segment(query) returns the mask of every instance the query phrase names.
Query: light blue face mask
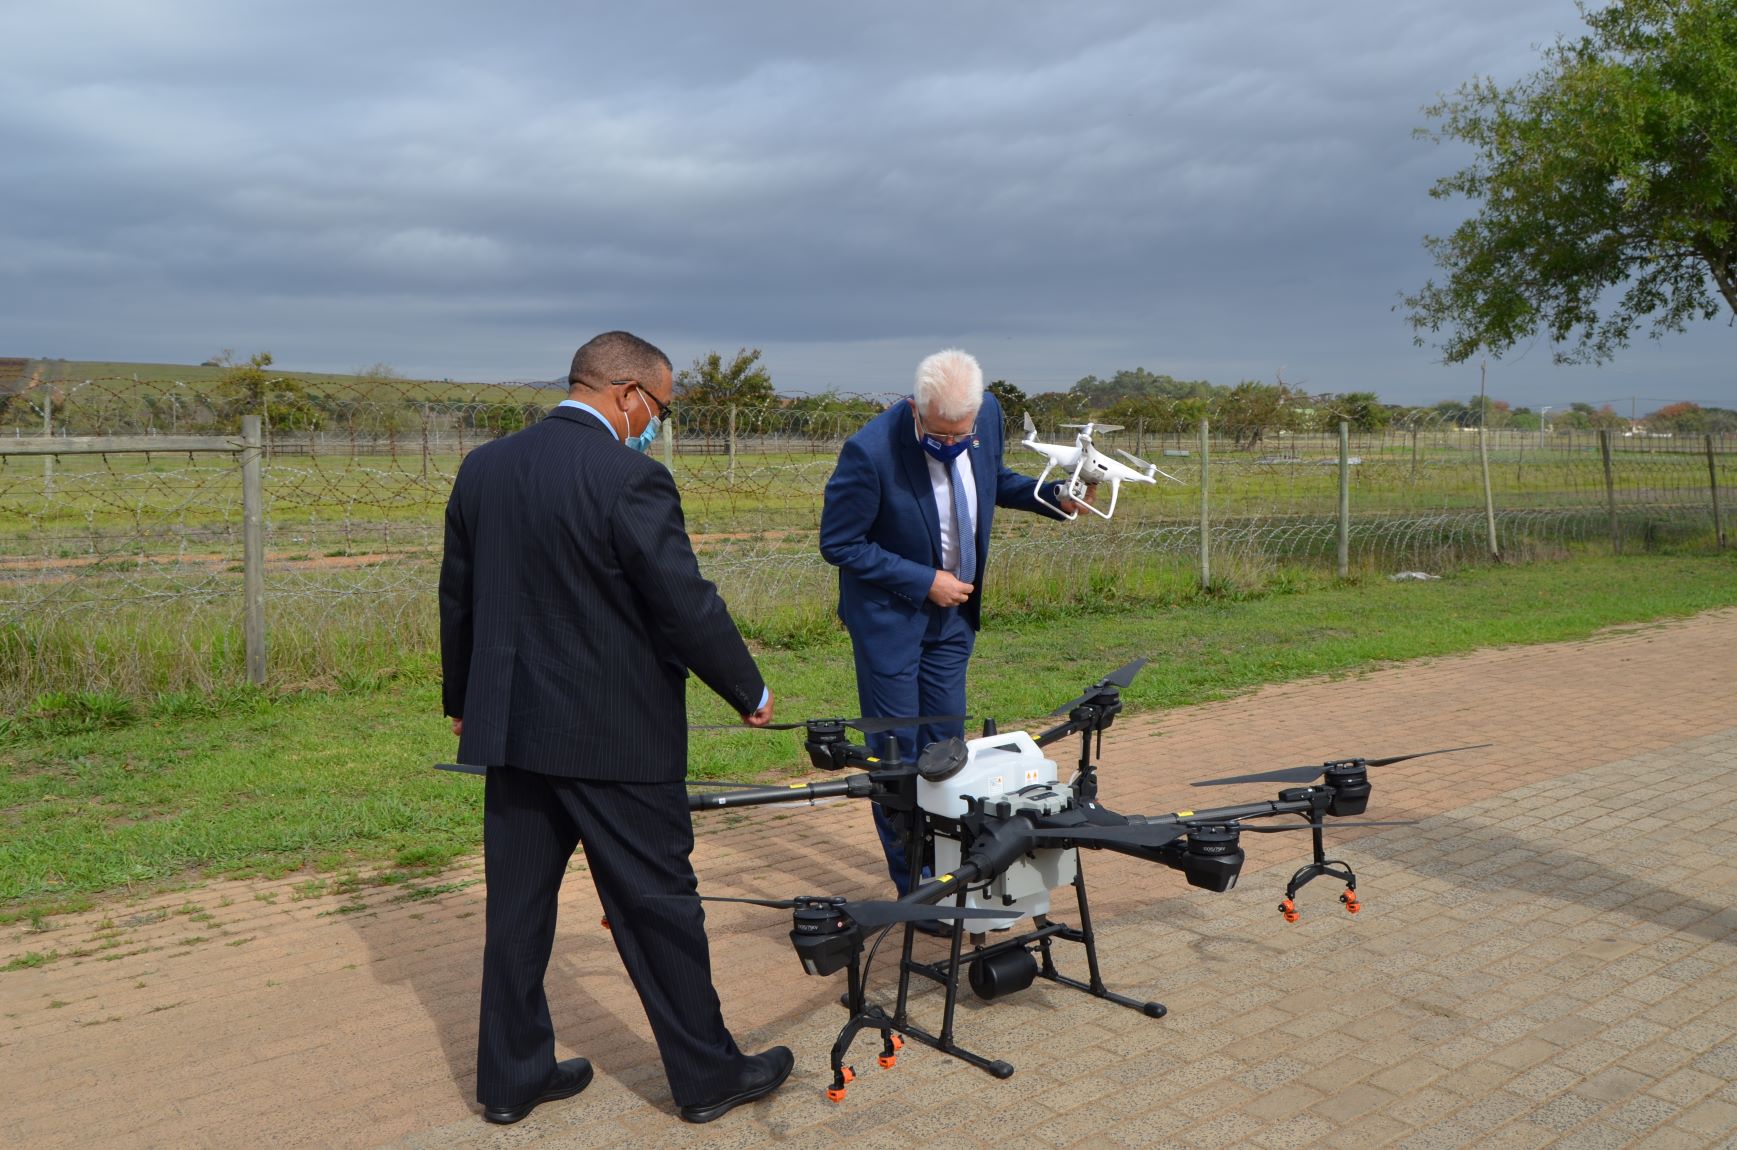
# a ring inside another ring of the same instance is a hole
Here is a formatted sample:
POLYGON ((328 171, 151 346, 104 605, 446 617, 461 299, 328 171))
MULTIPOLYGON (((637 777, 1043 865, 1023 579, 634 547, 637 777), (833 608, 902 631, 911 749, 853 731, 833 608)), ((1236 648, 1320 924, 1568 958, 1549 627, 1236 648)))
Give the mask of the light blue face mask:
MULTIPOLYGON (((624 439, 624 444, 632 450, 643 453, 647 452, 652 444, 656 439, 661 427, 661 418, 655 413, 650 416, 647 426, 641 433, 624 439)), ((643 392, 638 392, 642 405, 649 411, 649 406, 646 402, 643 392)))

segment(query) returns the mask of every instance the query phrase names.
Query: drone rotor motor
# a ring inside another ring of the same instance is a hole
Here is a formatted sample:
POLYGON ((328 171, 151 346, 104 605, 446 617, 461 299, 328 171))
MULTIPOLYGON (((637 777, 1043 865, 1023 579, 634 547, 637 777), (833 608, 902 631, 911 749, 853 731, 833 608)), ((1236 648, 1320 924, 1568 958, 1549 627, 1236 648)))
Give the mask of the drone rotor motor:
POLYGON ((1220 893, 1226 892, 1234 887, 1246 857, 1239 844, 1240 830, 1235 824, 1219 826, 1204 826, 1191 829, 1186 836, 1182 868, 1188 885, 1220 893))
POLYGON ((1372 788, 1367 779, 1367 767, 1365 761, 1353 759, 1329 764, 1325 769, 1324 785, 1332 790, 1332 799, 1327 809, 1328 814, 1335 817, 1353 816, 1363 814, 1367 808, 1372 788))

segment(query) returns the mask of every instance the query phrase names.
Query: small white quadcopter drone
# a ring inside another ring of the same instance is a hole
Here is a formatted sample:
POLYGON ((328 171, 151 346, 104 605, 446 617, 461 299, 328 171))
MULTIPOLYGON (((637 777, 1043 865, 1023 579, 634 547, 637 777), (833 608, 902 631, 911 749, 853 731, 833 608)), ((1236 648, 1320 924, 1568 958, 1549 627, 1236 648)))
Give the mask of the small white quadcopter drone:
POLYGON ((1131 467, 1105 456, 1093 446, 1093 433, 1121 430, 1121 425, 1094 423, 1060 425, 1078 430, 1074 443, 1069 445, 1050 444, 1037 441, 1037 431, 1030 414, 1024 414, 1025 434, 1021 443, 1045 456, 1048 462, 1037 480, 1035 496, 1038 502, 1070 520, 1077 518, 1077 512, 1064 512, 1043 497, 1044 483, 1051 472, 1059 467, 1069 473, 1060 495, 1109 521, 1114 512, 1121 483, 1125 481, 1155 484, 1158 475, 1180 484, 1180 480, 1151 463, 1120 449, 1115 452, 1130 462, 1131 467), (1101 510, 1085 500, 1087 488, 1107 481, 1111 484, 1111 499, 1107 510, 1101 510))

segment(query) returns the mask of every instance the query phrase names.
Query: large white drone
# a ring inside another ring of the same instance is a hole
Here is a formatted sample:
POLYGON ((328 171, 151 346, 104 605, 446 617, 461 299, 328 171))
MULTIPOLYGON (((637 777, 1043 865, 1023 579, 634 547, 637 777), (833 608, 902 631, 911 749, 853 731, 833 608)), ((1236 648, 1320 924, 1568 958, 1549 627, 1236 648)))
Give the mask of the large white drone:
POLYGON ((1071 520, 1077 517, 1077 512, 1066 513, 1043 497, 1044 483, 1053 470, 1060 468, 1069 473, 1060 496, 1108 520, 1113 516, 1121 483, 1125 481, 1155 484, 1158 474, 1179 484, 1181 480, 1161 470, 1155 465, 1120 449, 1115 452, 1129 461, 1132 467, 1108 458, 1096 449, 1092 440, 1094 432, 1121 431, 1121 425, 1094 423, 1060 425, 1077 430, 1074 443, 1066 445, 1039 442, 1035 425, 1028 411, 1024 416, 1025 434, 1021 443, 1047 457, 1048 462, 1037 481, 1035 496, 1038 502, 1071 520), (1085 500, 1087 488, 1107 481, 1111 486, 1111 497, 1108 509, 1102 510, 1085 500))

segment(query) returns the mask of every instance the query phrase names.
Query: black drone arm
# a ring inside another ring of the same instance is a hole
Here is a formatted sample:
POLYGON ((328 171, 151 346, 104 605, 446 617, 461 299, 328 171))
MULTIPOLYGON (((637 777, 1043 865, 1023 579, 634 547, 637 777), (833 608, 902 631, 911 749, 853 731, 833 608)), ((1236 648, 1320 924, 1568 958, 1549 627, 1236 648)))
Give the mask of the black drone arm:
POLYGON ((870 797, 875 793, 877 782, 872 773, 858 773, 836 779, 813 782, 734 789, 726 791, 690 791, 688 798, 689 809, 694 811, 721 808, 767 805, 794 802, 809 802, 823 798, 842 797, 870 797))

